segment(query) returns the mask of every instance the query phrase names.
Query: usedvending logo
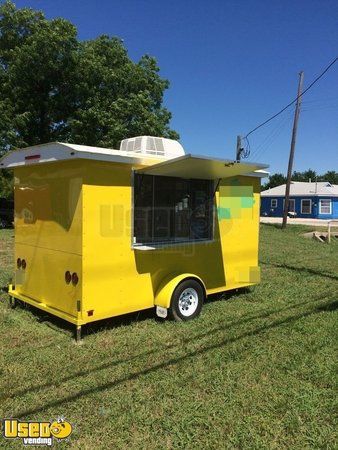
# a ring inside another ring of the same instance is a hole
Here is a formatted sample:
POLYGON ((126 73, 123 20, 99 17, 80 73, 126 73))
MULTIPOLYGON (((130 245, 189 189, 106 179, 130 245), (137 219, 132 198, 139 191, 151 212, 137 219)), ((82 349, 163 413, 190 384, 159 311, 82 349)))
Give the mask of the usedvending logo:
POLYGON ((64 440, 68 438, 72 432, 72 426, 64 417, 60 417, 55 421, 51 422, 37 421, 20 421, 16 419, 3 419, 3 437, 7 439, 21 439, 23 444, 26 446, 30 445, 35 446, 39 445, 44 446, 52 446, 55 440, 64 440))

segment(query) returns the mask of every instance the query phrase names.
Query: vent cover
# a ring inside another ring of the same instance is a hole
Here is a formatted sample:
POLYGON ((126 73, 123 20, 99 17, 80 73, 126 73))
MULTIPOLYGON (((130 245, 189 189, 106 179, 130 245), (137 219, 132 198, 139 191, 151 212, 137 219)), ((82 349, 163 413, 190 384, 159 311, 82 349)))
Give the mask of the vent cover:
POLYGON ((165 138, 156 137, 148 136, 141 136, 139 137, 129 138, 121 141, 120 150, 125 152, 129 152, 138 153, 151 156, 157 156, 162 157, 166 159, 181 156, 185 154, 184 150, 180 143, 177 141, 165 138))

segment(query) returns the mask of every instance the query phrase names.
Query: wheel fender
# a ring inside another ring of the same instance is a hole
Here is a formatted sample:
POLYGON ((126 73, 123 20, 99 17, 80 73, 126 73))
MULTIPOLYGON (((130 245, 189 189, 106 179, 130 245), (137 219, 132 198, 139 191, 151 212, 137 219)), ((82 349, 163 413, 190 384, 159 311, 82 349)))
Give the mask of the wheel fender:
POLYGON ((154 303, 156 306, 160 306, 165 308, 169 308, 172 295, 175 289, 179 283, 186 279, 194 279, 200 282, 204 290, 205 295, 206 293, 206 288, 204 283, 202 279, 195 274, 187 273, 181 274, 172 274, 164 279, 157 290, 155 296, 154 303))

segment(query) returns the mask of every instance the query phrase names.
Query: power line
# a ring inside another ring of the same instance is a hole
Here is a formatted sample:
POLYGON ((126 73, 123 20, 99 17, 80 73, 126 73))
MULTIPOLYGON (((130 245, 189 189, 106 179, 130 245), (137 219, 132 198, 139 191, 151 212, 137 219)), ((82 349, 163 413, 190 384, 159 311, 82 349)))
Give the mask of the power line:
POLYGON ((313 98, 309 97, 311 98, 308 100, 303 101, 302 103, 312 103, 323 102, 338 101, 338 96, 336 95, 328 97, 313 98))
POLYGON ((251 155, 251 159, 258 160, 264 154, 280 135, 281 133, 284 129, 286 125, 290 123, 290 120, 293 115, 292 113, 285 116, 279 121, 277 126, 275 127, 271 133, 267 135, 267 136, 258 147, 254 149, 251 155))
POLYGON ((275 142, 285 128, 290 122, 291 116, 286 116, 283 121, 279 124, 279 126, 266 142, 262 145, 261 145, 252 158, 252 159, 259 160, 265 152, 269 150, 274 142, 275 142))
POLYGON ((337 104, 325 105, 313 107, 311 106, 305 105, 305 108, 302 108, 302 112, 305 111, 318 111, 332 109, 337 109, 338 107, 338 102, 337 104))
POLYGON ((247 142, 249 145, 248 140, 248 136, 259 129, 278 116, 287 109, 291 106, 301 97, 321 78, 322 78, 325 73, 337 62, 338 58, 337 56, 322 72, 312 83, 293 100, 278 112, 257 126, 244 136, 244 138, 247 142))
POLYGON ((338 105, 332 105, 330 106, 326 106, 315 108, 307 108, 309 107, 302 108, 302 113, 303 111, 306 112, 311 111, 316 112, 328 110, 334 110, 338 109, 338 105))
POLYGON ((329 103, 336 102, 338 101, 338 97, 333 97, 331 98, 323 98, 314 100, 306 100, 301 103, 303 104, 325 104, 329 103))

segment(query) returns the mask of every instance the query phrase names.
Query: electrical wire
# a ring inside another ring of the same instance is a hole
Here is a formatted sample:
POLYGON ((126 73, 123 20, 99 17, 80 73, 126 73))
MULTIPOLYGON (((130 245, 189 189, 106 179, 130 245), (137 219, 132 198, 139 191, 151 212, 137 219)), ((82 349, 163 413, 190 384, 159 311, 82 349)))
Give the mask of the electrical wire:
POLYGON ((286 121, 292 117, 292 114, 286 114, 288 115, 282 117, 277 123, 277 125, 273 128, 272 129, 260 143, 257 147, 254 147, 254 149, 251 155, 252 158, 257 158, 258 154, 260 153, 261 149, 263 149, 268 145, 269 145, 271 141, 279 130, 282 128, 286 121))
POLYGON ((309 100, 302 101, 302 104, 314 104, 320 103, 320 104, 324 103, 324 104, 332 102, 334 102, 338 101, 338 97, 336 96, 332 96, 334 97, 326 97, 309 100))
POLYGON ((308 91, 310 90, 313 85, 319 81, 319 79, 323 77, 326 72, 337 62, 338 58, 337 56, 321 73, 320 75, 316 77, 312 83, 298 96, 284 107, 278 112, 260 124, 254 128, 244 136, 244 138, 248 144, 248 136, 262 127, 278 116, 287 109, 291 106, 301 97, 308 91))
POLYGON ((292 115, 288 117, 280 124, 280 126, 272 136, 268 142, 266 142, 266 145, 261 148, 257 153, 255 157, 255 158, 260 159, 265 152, 270 149, 272 145, 279 137, 287 125, 291 125, 292 121, 292 115))
POLYGON ((287 124, 289 124, 293 115, 293 113, 292 113, 283 117, 278 123, 278 124, 264 140, 257 148, 255 148, 251 156, 251 157, 256 159, 257 161, 266 151, 276 140, 280 135, 283 130, 287 124))
POLYGON ((330 104, 332 105, 328 105, 316 106, 316 107, 309 105, 310 106, 305 105, 303 109, 302 107, 302 112, 305 111, 318 111, 325 110, 336 109, 338 108, 338 104, 330 104))

